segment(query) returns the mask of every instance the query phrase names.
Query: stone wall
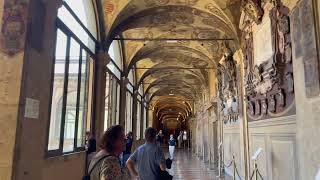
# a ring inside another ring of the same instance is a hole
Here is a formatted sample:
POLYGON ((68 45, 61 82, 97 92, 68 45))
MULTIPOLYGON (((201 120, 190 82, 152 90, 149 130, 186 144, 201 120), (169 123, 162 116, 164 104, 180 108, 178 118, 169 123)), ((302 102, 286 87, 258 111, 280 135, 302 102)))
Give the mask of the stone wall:
MULTIPOLYGON (((320 61, 315 52, 314 59, 311 65, 315 68, 315 72, 309 71, 306 67, 306 61, 309 61, 307 54, 299 57, 296 50, 300 50, 304 53, 306 51, 316 51, 319 52, 315 45, 316 38, 320 38, 314 36, 313 16, 309 14, 312 13, 312 0, 302 0, 293 11, 294 21, 296 21, 303 16, 308 18, 306 23, 311 24, 311 33, 307 33, 305 30, 298 32, 297 37, 299 37, 299 43, 305 43, 309 36, 313 37, 308 45, 309 46, 303 46, 299 49, 296 47, 299 46, 296 41, 293 42, 294 50, 294 57, 295 87, 296 94, 297 120, 297 142, 298 148, 297 152, 300 172, 300 179, 314 179, 317 172, 320 168, 320 146, 319 142, 320 132, 319 128, 320 126, 320 119, 319 115, 320 111, 320 98, 318 93, 311 98, 307 96, 309 91, 305 81, 308 81, 308 77, 312 77, 318 81, 320 77, 313 77, 314 73, 319 73, 318 65, 320 61)), ((297 27, 291 27, 297 30, 302 30, 303 26, 307 26, 302 24, 297 27)), ((294 22, 292 23, 297 24, 302 21, 294 22)), ((317 20, 320 20, 319 15, 317 20)))
MULTIPOLYGON (((19 102, 20 92, 20 84, 22 77, 22 70, 24 53, 23 50, 25 37, 25 33, 20 33, 13 41, 17 42, 22 46, 18 49, 16 49, 14 53, 9 55, 8 51, 10 48, 8 43, 7 45, 5 38, 7 34, 2 32, 0 35, 0 41, 1 45, 0 50, 0 94, 0 152, 0 179, 7 180, 11 179, 15 145, 17 122, 18 110, 20 106, 21 102, 19 102)), ((7 15, 10 8, 4 9, 4 5, 11 2, 7 0, 0 0, 0 25, 1 31, 11 22, 10 19, 5 19, 3 15, 5 14, 7 15)), ((26 26, 22 26, 19 28, 20 32, 21 32, 26 30, 26 26)), ((22 22, 25 22, 25 19, 21 19, 22 22)))
MULTIPOLYGON (((50 117, 49 111, 51 94, 51 81, 54 62, 55 38, 56 40, 55 25, 55 19, 57 16, 57 10, 59 6, 59 1, 53 1, 31 0, 29 9, 27 38, 25 51, 18 60, 5 61, 10 63, 4 66, 7 71, 11 67, 17 72, 22 69, 23 64, 22 78, 11 79, 10 84, 13 87, 10 92, 16 92, 12 99, 15 99, 16 103, 19 107, 18 117, 12 114, 6 121, 13 123, 18 119, 17 126, 12 125, 8 126, 0 126, 11 130, 16 130, 16 141, 12 138, 6 137, 11 143, 15 143, 15 151, 14 158, 13 175, 12 179, 20 180, 21 179, 28 180, 81 179, 84 173, 85 156, 83 152, 56 157, 47 158, 45 153, 47 142, 48 129, 50 117), (24 116, 25 112, 25 104, 27 97, 40 102, 38 118, 28 118, 24 116), (20 91, 22 96, 19 97, 20 91), (19 89, 21 83, 21 91, 19 89)), ((1 112, 12 112, 7 109, 3 110, 1 107, 1 112)), ((9 177, 1 178, 0 179, 9 180, 9 177)), ((9 155, 0 157, 10 157, 9 155)), ((11 152, 5 149, 5 152, 11 152)), ((0 147, 1 151, 4 148, 0 147)))
MULTIPOLYGON (((313 15, 313 10, 318 10, 320 7, 320 3, 314 0, 282 1, 284 5, 290 9, 289 17, 290 17, 292 48, 292 58, 294 82, 294 86, 296 113, 270 118, 266 118, 259 121, 253 121, 248 123, 246 117, 241 116, 238 122, 225 125, 223 125, 223 133, 224 163, 228 164, 234 155, 240 175, 244 178, 246 169, 248 167, 247 175, 251 175, 253 166, 253 161, 251 157, 259 147, 263 149, 257 161, 259 169, 264 179, 272 180, 283 179, 297 180, 314 179, 316 174, 320 167, 320 147, 318 142, 319 134, 320 120, 319 116, 320 110, 319 75, 319 48, 317 46, 316 25, 314 17, 320 22, 320 17, 319 12, 313 15), (248 145, 246 145, 246 138, 248 138, 248 145), (248 152, 246 154, 246 148, 248 148, 248 152), (317 9, 314 5, 318 5, 317 9), (248 134, 246 137, 246 130, 248 134)), ((210 122, 205 122, 203 116, 197 116, 197 127, 192 131, 195 131, 197 144, 194 148, 196 153, 205 163, 206 157, 204 157, 205 140, 203 134, 205 131, 204 125, 209 127, 209 139, 215 139, 210 122)), ((228 174, 232 175, 232 168, 225 168, 228 174)), ((213 152, 211 147, 215 144, 210 142, 209 152, 213 152)), ((241 110, 242 114, 246 114, 246 106, 241 110)), ((218 127, 218 143, 221 138, 219 133, 220 129, 218 127)), ((198 112, 205 110, 200 108, 195 110, 198 112)), ((215 118, 219 123, 219 116, 215 118)))

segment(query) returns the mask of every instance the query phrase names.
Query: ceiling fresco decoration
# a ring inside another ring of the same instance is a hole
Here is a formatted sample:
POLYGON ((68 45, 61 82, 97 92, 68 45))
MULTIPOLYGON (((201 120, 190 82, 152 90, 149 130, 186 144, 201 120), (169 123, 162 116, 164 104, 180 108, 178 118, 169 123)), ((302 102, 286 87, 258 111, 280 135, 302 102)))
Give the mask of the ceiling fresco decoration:
POLYGON ((197 99, 201 98, 202 89, 208 89, 209 83, 209 79, 215 79, 216 74, 219 61, 224 54, 232 52, 239 48, 239 21, 241 6, 241 0, 104 0, 103 4, 105 16, 105 25, 108 33, 107 36, 110 44, 113 37, 120 37, 123 39, 123 52, 126 68, 124 74, 127 75, 131 69, 135 68, 138 86, 142 84, 148 100, 158 113, 156 118, 166 126, 174 127, 183 126, 185 120, 192 115, 193 108, 193 104, 197 99))
POLYGON ((232 17, 226 15, 226 11, 227 7, 223 7, 224 10, 221 9, 218 4, 222 2, 227 2, 228 4, 232 4, 237 1, 240 2, 240 0, 215 0, 211 1, 203 0, 103 0, 104 11, 106 15, 105 20, 108 32, 113 29, 123 21, 137 13, 145 11, 152 8, 159 8, 165 6, 179 6, 192 8, 197 9, 201 12, 209 13, 213 15, 226 22, 235 33, 236 31, 236 27, 231 21, 232 17))

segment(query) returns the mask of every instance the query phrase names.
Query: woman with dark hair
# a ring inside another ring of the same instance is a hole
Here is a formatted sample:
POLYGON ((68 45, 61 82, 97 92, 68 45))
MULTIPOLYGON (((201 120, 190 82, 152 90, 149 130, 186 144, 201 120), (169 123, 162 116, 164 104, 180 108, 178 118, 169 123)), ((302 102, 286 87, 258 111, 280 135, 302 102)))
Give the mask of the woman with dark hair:
POLYGON ((90 176, 90 180, 126 180, 130 179, 129 173, 128 173, 127 169, 121 167, 120 163, 119 156, 125 149, 126 140, 125 138, 123 126, 117 125, 109 128, 104 134, 101 140, 100 147, 101 149, 92 159, 89 166, 88 172, 90 176))

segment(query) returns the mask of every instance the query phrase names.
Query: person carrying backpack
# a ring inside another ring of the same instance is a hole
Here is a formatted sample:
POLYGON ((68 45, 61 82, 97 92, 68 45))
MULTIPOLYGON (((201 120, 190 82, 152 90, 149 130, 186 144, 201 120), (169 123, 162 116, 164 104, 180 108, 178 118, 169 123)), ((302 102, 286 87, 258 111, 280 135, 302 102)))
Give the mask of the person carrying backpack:
POLYGON ((125 138, 123 126, 117 125, 109 128, 104 134, 102 138, 100 146, 101 150, 94 156, 90 162, 88 170, 86 174, 83 178, 83 180, 130 180, 130 174, 126 168, 122 168, 120 163, 119 156, 125 149, 125 138))

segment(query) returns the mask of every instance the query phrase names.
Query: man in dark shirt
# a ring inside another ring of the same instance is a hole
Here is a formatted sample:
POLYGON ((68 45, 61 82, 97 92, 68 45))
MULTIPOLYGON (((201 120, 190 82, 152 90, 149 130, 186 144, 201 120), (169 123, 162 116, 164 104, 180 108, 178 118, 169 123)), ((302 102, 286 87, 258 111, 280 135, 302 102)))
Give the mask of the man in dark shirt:
POLYGON ((126 164, 128 168, 132 175, 140 178, 140 180, 157 180, 159 176, 161 171, 165 171, 166 169, 166 161, 163 153, 159 146, 157 146, 155 141, 156 137, 156 130, 153 128, 147 128, 145 132, 145 135, 146 143, 142 145, 131 155, 126 164), (137 168, 136 170, 135 166, 136 164, 137 168))
POLYGON ((126 148, 124 152, 123 153, 123 164, 124 166, 126 162, 130 156, 133 143, 133 134, 134 133, 130 132, 127 134, 126 141, 126 148))

